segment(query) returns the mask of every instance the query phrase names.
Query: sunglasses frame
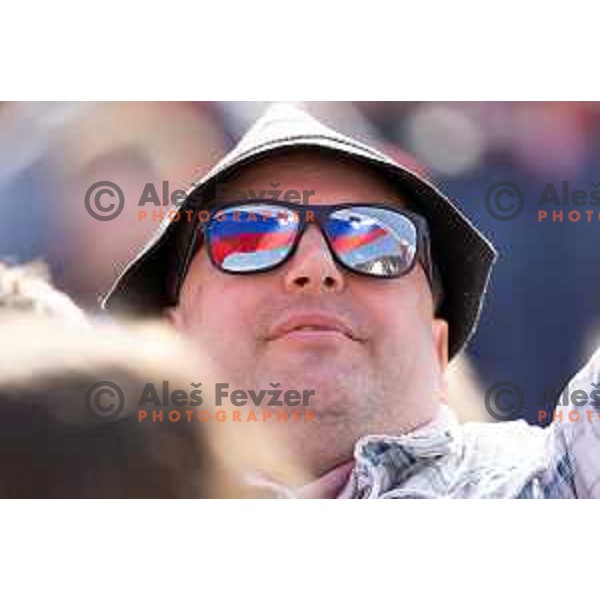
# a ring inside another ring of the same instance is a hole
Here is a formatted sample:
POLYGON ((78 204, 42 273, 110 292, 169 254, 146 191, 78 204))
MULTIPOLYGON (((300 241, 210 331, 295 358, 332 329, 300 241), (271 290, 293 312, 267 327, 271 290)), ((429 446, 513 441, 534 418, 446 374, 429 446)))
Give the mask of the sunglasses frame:
POLYGON ((200 233, 204 239, 202 241, 211 262, 216 269, 230 275, 251 275, 268 272, 279 268, 292 258, 297 250, 299 243, 309 224, 316 224, 326 242, 331 255, 337 265, 354 274, 373 279, 396 279, 411 273, 418 261, 422 265, 430 285, 433 290, 433 265, 431 256, 430 237, 426 220, 421 216, 409 210, 383 203, 364 203, 358 202, 321 205, 307 205, 290 202, 273 202, 254 200, 221 204, 210 209, 203 209, 209 213, 209 218, 205 221, 199 222, 194 228, 180 273, 177 288, 177 296, 192 259, 198 250, 200 233), (409 268, 399 275, 372 275, 352 268, 343 263, 333 248, 324 225, 330 214, 336 211, 354 207, 377 208, 397 213, 407 218, 415 226, 417 237, 415 255, 409 268), (251 206, 257 206, 257 215, 266 206, 281 210, 285 208, 297 213, 298 217, 292 223, 298 223, 289 253, 281 261, 267 267, 246 271, 231 271, 224 268, 215 261, 210 250, 210 238, 211 224, 215 222, 215 216, 224 211, 251 206), (306 213, 311 213, 308 219, 306 213))

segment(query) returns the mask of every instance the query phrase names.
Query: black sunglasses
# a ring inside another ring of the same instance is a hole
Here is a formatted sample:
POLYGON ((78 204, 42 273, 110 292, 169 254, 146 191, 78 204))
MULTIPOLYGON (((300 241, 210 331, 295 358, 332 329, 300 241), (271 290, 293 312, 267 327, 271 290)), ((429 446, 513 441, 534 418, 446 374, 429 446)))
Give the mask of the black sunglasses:
POLYGON ((324 205, 301 205, 285 202, 271 203, 247 201, 239 203, 222 205, 198 213, 199 222, 194 230, 179 279, 179 284, 184 279, 191 260, 200 245, 204 242, 213 265, 221 271, 232 274, 250 274, 266 272, 279 267, 293 255, 307 226, 312 223, 319 226, 335 262, 353 273, 376 278, 398 278, 407 274, 420 262, 433 289, 433 270, 427 224, 424 218, 410 211, 385 204, 367 204, 355 203, 324 205))

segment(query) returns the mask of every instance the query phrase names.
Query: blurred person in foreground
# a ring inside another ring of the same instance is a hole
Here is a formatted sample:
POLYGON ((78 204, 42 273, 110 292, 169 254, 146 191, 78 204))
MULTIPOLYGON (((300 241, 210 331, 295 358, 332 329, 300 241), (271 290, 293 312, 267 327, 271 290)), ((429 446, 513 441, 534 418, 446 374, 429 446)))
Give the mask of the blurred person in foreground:
POLYGON ((52 285, 48 268, 42 261, 18 265, 10 265, 6 263, 0 262, 0 311, 5 313, 10 311, 15 313, 58 318, 64 321, 79 325, 86 324, 86 317, 83 311, 72 301, 70 297, 57 289, 52 285))
POLYGON ((113 327, 66 327, 60 321, 30 314, 5 313, 0 320, 0 347, 10 350, 10 359, 0 361, 0 498, 224 498, 261 496, 259 489, 245 485, 245 475, 254 470, 285 478, 293 472, 283 467, 282 454, 267 446, 256 430, 232 428, 227 423, 165 418, 159 420, 140 417, 139 401, 146 386, 153 385, 158 391, 166 380, 172 390, 185 390, 202 375, 212 376, 206 364, 200 362, 193 368, 192 353, 169 331, 155 325, 131 330, 113 327))
MULTIPOLYGON (((241 387, 252 391, 280 385, 282 389, 313 389, 314 424, 273 424, 272 431, 284 429, 288 446, 306 468, 313 497, 366 498, 527 498, 584 497, 591 494, 593 474, 582 481, 577 473, 579 446, 572 442, 594 424, 562 420, 545 429, 518 422, 459 424, 448 404, 447 366, 465 347, 475 330, 496 251, 473 224, 436 188, 379 151, 328 128, 297 107, 277 104, 262 117, 227 156, 195 186, 179 210, 180 219, 166 218, 156 236, 116 281, 103 306, 114 314, 129 314, 142 318, 162 314, 209 356, 241 387)), ((600 438, 585 450, 594 465, 600 448, 600 438)))

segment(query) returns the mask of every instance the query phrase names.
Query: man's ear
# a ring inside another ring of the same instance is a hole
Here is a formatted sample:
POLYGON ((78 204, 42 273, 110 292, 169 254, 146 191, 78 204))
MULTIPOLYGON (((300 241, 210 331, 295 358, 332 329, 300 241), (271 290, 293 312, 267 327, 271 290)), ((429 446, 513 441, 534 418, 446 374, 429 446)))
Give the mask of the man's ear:
POLYGON ((438 318, 433 319, 432 327, 436 352, 441 372, 444 372, 448 365, 448 354, 449 332, 448 324, 446 320, 438 318))
POLYGON ((448 352, 449 330, 447 321, 437 318, 438 319, 433 319, 432 326, 436 355, 438 359, 439 366, 441 377, 441 395, 444 399, 448 397, 448 384, 446 376, 446 371, 448 364, 448 352))
POLYGON ((183 322, 181 311, 179 309, 179 305, 174 307, 168 307, 163 310, 162 315, 163 318, 166 319, 169 324, 176 328, 180 328, 182 326, 183 322))

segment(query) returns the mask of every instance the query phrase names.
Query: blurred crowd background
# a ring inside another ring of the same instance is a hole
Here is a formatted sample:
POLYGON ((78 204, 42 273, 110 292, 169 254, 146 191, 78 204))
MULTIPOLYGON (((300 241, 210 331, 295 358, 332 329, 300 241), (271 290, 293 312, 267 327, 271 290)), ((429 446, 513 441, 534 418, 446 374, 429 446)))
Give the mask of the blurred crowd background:
MULTIPOLYGON (((304 104, 327 124, 382 148, 405 165, 429 177, 458 204, 496 245, 499 255, 479 329, 464 358, 453 367, 454 397, 465 399, 463 416, 487 417, 482 409, 486 390, 497 381, 511 381, 522 390, 525 402, 521 415, 533 423, 549 389, 557 393, 600 342, 600 282, 595 275, 598 265, 596 253, 600 221, 568 223, 537 222, 538 201, 545 184, 566 181, 587 191, 600 176, 600 103, 308 102, 304 104), (498 181, 514 181, 524 192, 526 200, 522 214, 511 221, 495 221, 483 202, 488 189, 498 181)), ((153 182, 159 193, 167 180, 171 190, 186 189, 220 158, 264 109, 266 102, 189 102, 43 103, 0 103, 0 260, 17 264, 41 258, 48 264, 54 283, 88 311, 98 311, 98 302, 124 265, 140 250, 159 223, 138 219, 138 202, 146 183, 153 182), (116 182, 125 194, 126 208, 114 221, 95 221, 84 208, 85 191, 94 183, 105 180, 116 182)))

